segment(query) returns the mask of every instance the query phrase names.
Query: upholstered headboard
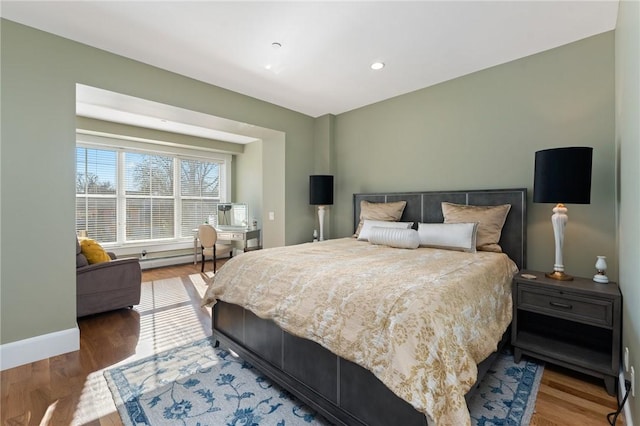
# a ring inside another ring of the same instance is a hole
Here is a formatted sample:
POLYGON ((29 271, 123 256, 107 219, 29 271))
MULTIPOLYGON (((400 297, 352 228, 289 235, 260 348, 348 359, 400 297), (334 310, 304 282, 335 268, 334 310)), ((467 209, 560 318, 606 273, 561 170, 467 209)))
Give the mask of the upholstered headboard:
POLYGON ((453 191, 399 192, 379 193, 368 193, 354 194, 353 198, 354 206, 354 231, 358 224, 360 215, 360 201, 365 200, 371 202, 384 202, 403 201, 407 202, 401 221, 409 221, 425 223, 440 223, 444 221, 441 206, 442 202, 470 205, 493 205, 510 204, 511 207, 501 234, 500 244, 503 250, 516 264, 521 269, 526 269, 526 213, 527 191, 525 187, 520 189, 507 189, 485 190, 453 191))

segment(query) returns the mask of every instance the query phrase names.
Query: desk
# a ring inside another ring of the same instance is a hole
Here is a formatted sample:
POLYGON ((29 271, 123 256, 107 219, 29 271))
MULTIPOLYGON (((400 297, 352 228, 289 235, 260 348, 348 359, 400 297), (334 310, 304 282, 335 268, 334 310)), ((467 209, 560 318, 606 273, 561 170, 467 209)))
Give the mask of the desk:
MULTIPOLYGON (((241 242, 243 251, 247 252, 247 241, 255 239, 257 242, 257 246, 260 246, 260 229, 236 229, 232 230, 226 229, 216 229, 218 238, 218 243, 229 244, 233 244, 233 242, 241 242)), ((194 228, 194 264, 197 264, 198 244, 198 230, 194 228)))

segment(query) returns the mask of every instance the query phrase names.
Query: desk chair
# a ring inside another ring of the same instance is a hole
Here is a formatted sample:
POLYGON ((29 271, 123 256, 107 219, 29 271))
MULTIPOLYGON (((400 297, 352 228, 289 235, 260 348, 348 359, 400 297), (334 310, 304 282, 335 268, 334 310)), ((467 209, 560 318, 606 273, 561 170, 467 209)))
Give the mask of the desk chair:
POLYGON ((216 272, 216 263, 217 255, 222 254, 229 253, 229 257, 232 257, 233 251, 233 246, 221 244, 216 244, 217 240, 217 232, 213 226, 207 224, 203 224, 198 226, 198 238, 199 238, 202 251, 202 263, 201 272, 204 272, 205 256, 212 256, 213 260, 213 271, 216 272))

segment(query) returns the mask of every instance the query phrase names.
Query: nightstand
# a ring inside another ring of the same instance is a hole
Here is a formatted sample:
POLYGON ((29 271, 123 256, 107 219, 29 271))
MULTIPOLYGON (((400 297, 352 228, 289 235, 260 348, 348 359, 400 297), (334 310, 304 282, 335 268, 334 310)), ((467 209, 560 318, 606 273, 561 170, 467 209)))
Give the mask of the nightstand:
POLYGON ((546 278, 544 273, 536 271, 522 271, 513 278, 513 309, 512 340, 515 361, 519 362, 523 354, 604 379, 606 390, 611 395, 615 395, 615 385, 619 370, 621 327, 621 293, 616 283, 600 284, 588 279, 575 277, 573 281, 560 281, 546 278), (535 275, 536 279, 523 278, 523 274, 535 275))

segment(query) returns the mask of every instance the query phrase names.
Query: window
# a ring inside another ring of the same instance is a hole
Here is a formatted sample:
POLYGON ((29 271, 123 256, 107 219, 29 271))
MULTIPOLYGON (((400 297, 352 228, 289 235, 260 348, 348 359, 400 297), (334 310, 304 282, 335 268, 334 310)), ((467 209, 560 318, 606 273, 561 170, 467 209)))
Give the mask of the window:
POLYGON ((182 227, 181 232, 183 235, 189 233, 200 224, 203 223, 203 219, 214 213, 216 209, 216 205, 221 201, 220 196, 220 165, 217 163, 210 163, 194 160, 181 160, 180 179, 182 227))
POLYGON ((228 179, 226 172, 229 156, 193 150, 177 149, 172 152, 164 146, 160 152, 139 149, 138 145, 143 145, 148 148, 149 144, 133 144, 122 141, 124 146, 99 146, 80 141, 89 137, 80 135, 76 150, 76 230, 87 230, 87 234, 101 243, 116 246, 139 243, 169 243, 193 238, 193 229, 206 220, 215 210, 217 204, 223 201, 228 179))
POLYGON ((165 155, 159 155, 125 152, 124 156, 125 204, 126 217, 125 242, 145 240, 156 240, 172 238, 176 236, 174 231, 175 203, 180 199, 174 196, 174 180, 173 176, 175 159, 165 155))
POLYGON ((87 230, 87 233, 97 240, 105 243, 117 241, 117 178, 117 157, 115 151, 77 147, 76 152, 76 230, 87 230))

